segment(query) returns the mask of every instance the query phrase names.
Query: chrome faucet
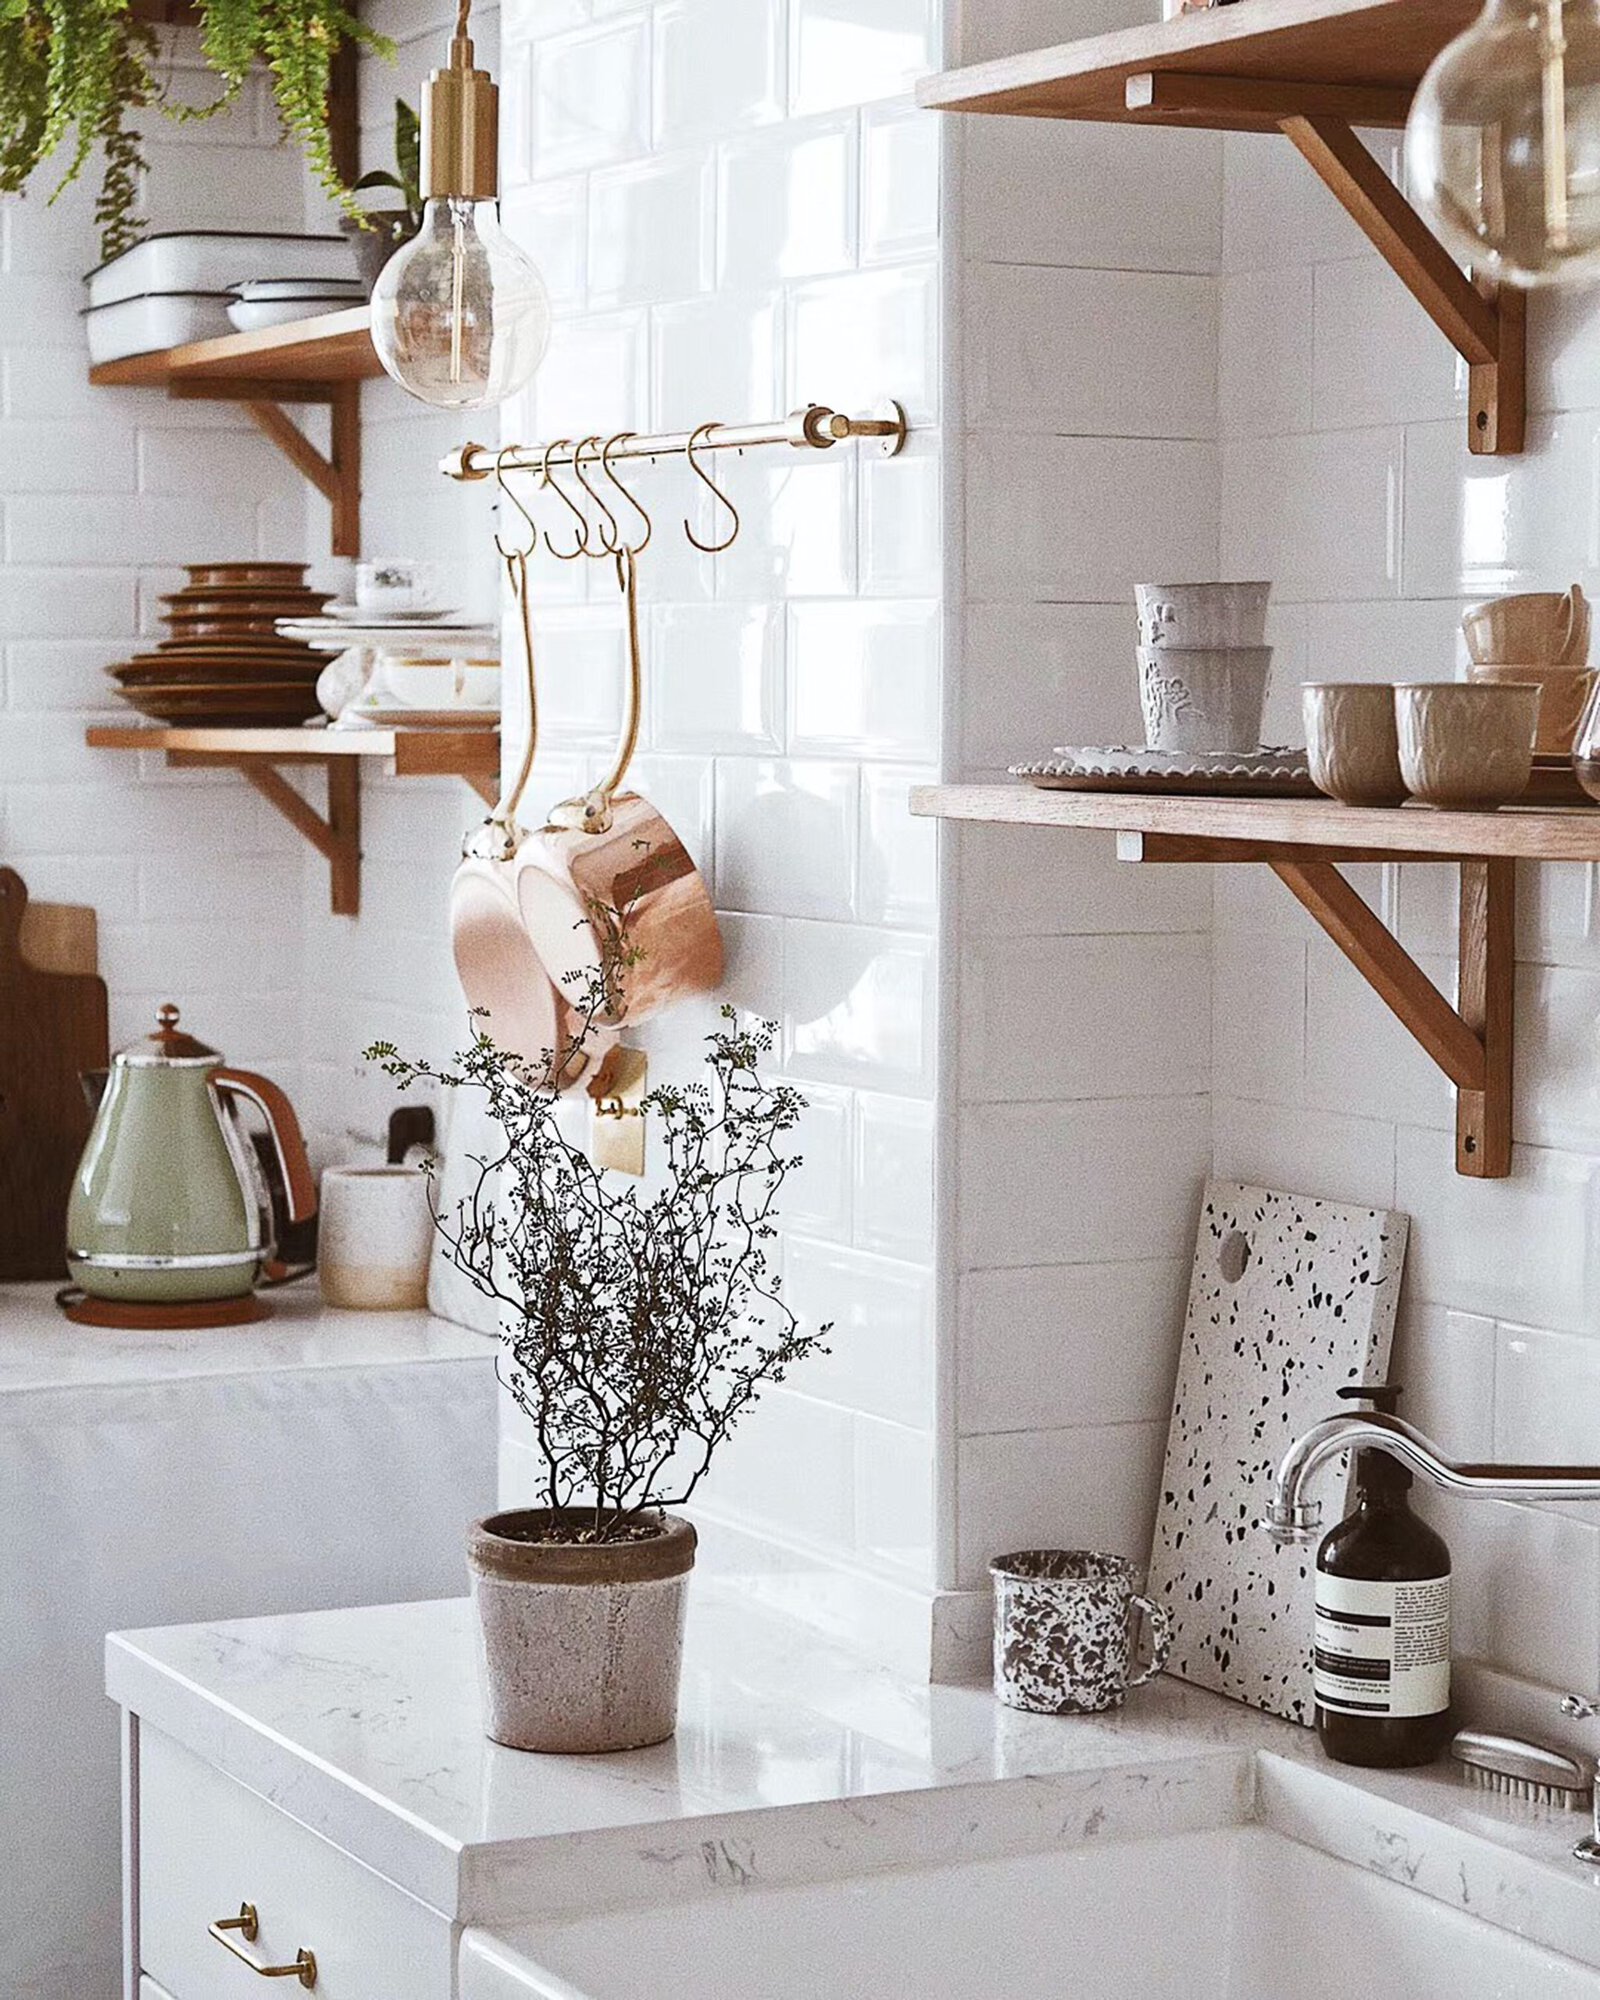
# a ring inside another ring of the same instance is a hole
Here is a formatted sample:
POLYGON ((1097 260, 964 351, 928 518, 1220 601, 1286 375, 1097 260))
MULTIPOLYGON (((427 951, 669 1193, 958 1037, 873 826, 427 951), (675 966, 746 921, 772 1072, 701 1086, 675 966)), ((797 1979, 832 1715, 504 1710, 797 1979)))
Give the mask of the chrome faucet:
POLYGON ((1377 1449, 1441 1488, 1506 1500, 1533 1501, 1600 1501, 1600 1466, 1458 1464, 1447 1459, 1426 1437, 1398 1417, 1378 1411, 1346 1411, 1330 1416, 1315 1425, 1289 1447, 1277 1469, 1263 1524, 1275 1542, 1284 1545, 1317 1541, 1322 1531, 1320 1502, 1303 1496, 1308 1481, 1329 1460, 1348 1450, 1377 1449))

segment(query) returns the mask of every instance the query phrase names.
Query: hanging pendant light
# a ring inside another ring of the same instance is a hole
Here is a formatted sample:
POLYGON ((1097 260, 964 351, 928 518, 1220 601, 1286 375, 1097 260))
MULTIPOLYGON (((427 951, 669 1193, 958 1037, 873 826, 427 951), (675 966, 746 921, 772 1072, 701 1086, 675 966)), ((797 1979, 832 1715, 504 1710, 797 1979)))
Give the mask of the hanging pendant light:
POLYGON ((1454 256, 1513 285, 1529 287, 1581 282, 1600 276, 1600 0, 1489 0, 1478 22, 1444 48, 1421 80, 1405 130, 1405 162, 1408 189, 1454 256))
POLYGON ((496 405, 531 380, 549 344, 549 297, 537 268, 503 230, 498 214, 498 90, 489 74, 474 67, 474 47, 467 34, 470 0, 460 0, 449 65, 430 76, 422 111, 421 170, 424 216, 420 232, 387 261, 372 294, 372 338, 385 370, 410 394, 436 407, 466 410, 496 405))

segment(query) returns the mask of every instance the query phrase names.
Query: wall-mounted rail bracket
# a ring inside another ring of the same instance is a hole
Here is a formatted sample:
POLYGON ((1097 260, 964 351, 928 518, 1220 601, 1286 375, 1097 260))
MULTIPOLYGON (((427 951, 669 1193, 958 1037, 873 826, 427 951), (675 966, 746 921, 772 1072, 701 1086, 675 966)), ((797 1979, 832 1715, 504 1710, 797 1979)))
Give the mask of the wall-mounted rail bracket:
POLYGON ((1455 1087, 1457 1098, 1456 1165, 1458 1173, 1477 1178, 1504 1178, 1511 1172, 1514 997, 1515 862, 1507 858, 1456 857, 1366 849, 1293 848, 1278 843, 1127 832, 1117 834, 1118 859, 1175 862, 1265 861, 1455 1087), (1460 870, 1458 1003, 1453 1007, 1338 869, 1340 862, 1453 860, 1460 870))
POLYGON ((1526 425, 1526 297, 1521 291, 1468 276, 1355 133, 1353 124, 1392 127, 1403 124, 1411 93, 1401 88, 1172 72, 1131 74, 1124 85, 1125 111, 1135 121, 1218 129, 1270 130, 1274 125, 1286 135, 1469 366, 1468 447, 1474 455, 1507 455, 1523 451, 1526 425))

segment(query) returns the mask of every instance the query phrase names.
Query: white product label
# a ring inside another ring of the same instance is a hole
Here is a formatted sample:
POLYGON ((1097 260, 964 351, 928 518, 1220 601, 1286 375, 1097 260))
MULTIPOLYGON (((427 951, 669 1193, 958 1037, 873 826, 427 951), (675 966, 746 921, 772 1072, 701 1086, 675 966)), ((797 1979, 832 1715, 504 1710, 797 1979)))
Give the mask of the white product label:
POLYGON ((1448 1707, 1450 1683, 1450 1576, 1395 1583, 1337 1577, 1318 1572, 1315 1581, 1314 1692, 1318 1704, 1340 1713, 1378 1717, 1415 1717, 1440 1713, 1448 1707))

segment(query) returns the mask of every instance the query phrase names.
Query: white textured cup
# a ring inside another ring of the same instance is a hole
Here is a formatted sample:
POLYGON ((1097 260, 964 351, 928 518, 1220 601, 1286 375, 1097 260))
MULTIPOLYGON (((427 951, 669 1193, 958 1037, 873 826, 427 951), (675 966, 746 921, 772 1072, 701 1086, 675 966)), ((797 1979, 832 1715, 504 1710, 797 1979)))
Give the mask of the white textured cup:
POLYGON ((330 1306, 366 1310, 396 1310, 425 1306, 434 1229, 427 1172, 420 1167, 398 1165, 369 1167, 345 1166, 326 1169, 322 1177, 318 1245, 318 1269, 323 1298, 330 1306))
POLYGON ((1263 645, 1270 584, 1262 581, 1189 584, 1141 584, 1136 586, 1140 646, 1175 648, 1256 648, 1263 645))
POLYGON ((437 588, 435 565, 411 558, 390 557, 370 559, 358 563, 355 576, 355 601, 361 610, 382 614, 399 614, 428 610, 436 601, 437 588))
POLYGON ((1250 752, 1261 747, 1262 720, 1272 653, 1270 648, 1139 648, 1141 701, 1149 749, 1177 753, 1212 751, 1250 752))

